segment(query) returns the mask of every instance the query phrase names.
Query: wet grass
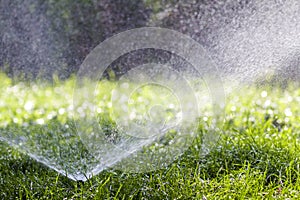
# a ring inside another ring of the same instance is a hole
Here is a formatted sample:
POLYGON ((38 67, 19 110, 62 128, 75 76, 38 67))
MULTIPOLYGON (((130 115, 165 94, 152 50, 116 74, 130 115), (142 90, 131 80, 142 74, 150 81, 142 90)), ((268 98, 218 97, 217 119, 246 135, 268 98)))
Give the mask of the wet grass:
MULTIPOLYGON (((292 86, 283 90, 278 87, 266 88, 248 87, 242 92, 229 96, 226 107, 224 123, 216 125, 210 117, 200 118, 199 135, 188 150, 178 159, 167 167, 154 172, 135 174, 126 174, 120 171, 109 169, 92 178, 85 182, 76 182, 65 177, 37 162, 25 154, 13 148, 4 142, 0 143, 0 199, 289 199, 300 199, 300 177, 299 160, 300 156, 299 145, 300 126, 299 117, 300 89, 292 86), (210 130, 211 124, 221 136, 209 153, 204 155, 198 153, 202 145, 200 134, 210 130)), ((64 126, 68 121, 68 104, 62 98, 57 88, 73 86, 70 82, 62 83, 49 87, 45 86, 38 86, 43 88, 34 88, 37 86, 19 85, 14 88, 6 78, 1 87, 1 116, 1 136, 6 131, 15 129, 30 130, 29 134, 40 135, 40 128, 50 128, 56 125, 67 133, 69 129, 64 126), (49 106, 42 106, 43 98, 47 98, 47 102, 55 102, 49 106), (31 101, 31 103, 19 101, 26 99, 31 101), (24 91, 30 91, 31 96, 24 91), (7 103, 10 107, 7 111, 7 103), (49 120, 52 126, 48 126, 49 120)))

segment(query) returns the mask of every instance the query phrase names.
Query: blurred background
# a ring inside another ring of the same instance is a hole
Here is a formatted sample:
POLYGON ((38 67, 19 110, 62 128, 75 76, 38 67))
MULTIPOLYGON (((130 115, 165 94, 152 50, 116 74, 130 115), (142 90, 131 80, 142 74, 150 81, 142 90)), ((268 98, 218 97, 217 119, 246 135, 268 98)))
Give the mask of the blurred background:
MULTIPOLYGON (((211 39, 209 33, 231 19, 230 16, 244 7, 248 1, 234 2, 229 1, 223 2, 206 0, 202 1, 156 0, 99 0, 61 0, 57 1, 51 0, 0 0, 0 62, 1 70, 16 79, 31 79, 42 78, 51 79, 54 73, 60 78, 64 79, 68 77, 77 70, 85 57, 90 51, 102 41, 115 34, 129 29, 147 26, 158 26, 170 28, 189 34, 199 41, 204 45, 208 46, 211 39), (229 13, 224 11, 224 5, 231 6, 229 13), (212 20, 219 21, 215 24, 212 20)), ((142 53, 136 52, 132 59, 123 59, 124 66, 133 65, 134 62, 142 63, 141 59, 147 59, 155 57, 153 54, 159 54, 160 60, 164 60, 169 59, 167 52, 149 50, 142 53)))
MULTIPOLYGON (((155 0, 61 0, 57 1, 51 0, 0 0, 0 62, 1 70, 14 79, 19 80, 46 79, 51 81, 54 75, 60 79, 65 79, 76 72, 87 54, 103 40, 118 33, 129 29, 147 26, 158 26, 173 29, 189 35, 200 43, 208 51, 220 70, 227 74, 233 74, 235 78, 244 76, 250 78, 255 77, 265 79, 265 71, 270 76, 277 79, 284 77, 289 79, 298 80, 299 74, 297 69, 298 63, 298 48, 288 49, 294 44, 299 46, 297 33, 292 37, 284 34, 298 29, 297 20, 300 14, 295 14, 297 10, 291 10, 295 5, 290 5, 285 9, 285 0, 280 2, 239 0, 238 1, 228 0, 221 1, 215 0, 165 0, 161 1, 155 0), (248 35, 239 36, 246 32, 248 35), (289 44, 280 41, 289 41, 289 44)), ((121 75, 133 66, 152 61, 161 63, 170 62, 173 58, 173 64, 181 65, 182 61, 169 53, 161 50, 147 49, 123 56, 111 65, 113 76, 121 75)), ((109 77, 109 69, 104 76, 109 77)))

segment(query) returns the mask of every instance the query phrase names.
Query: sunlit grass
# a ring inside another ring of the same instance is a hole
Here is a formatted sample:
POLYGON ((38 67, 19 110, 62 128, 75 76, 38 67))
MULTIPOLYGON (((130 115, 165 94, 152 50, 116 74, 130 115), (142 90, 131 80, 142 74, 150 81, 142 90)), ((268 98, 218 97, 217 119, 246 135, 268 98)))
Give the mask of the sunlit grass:
MULTIPOLYGON (((300 199, 299 141, 300 129, 299 117, 300 89, 296 87, 291 86, 284 90, 278 87, 265 87, 259 88, 251 86, 229 95, 226 103, 224 123, 215 124, 211 116, 201 116, 198 130, 199 135, 185 154, 167 167, 153 172, 137 174, 125 174, 120 171, 105 171, 84 183, 72 181, 39 163, 3 142, 0 147, 0 199, 87 199, 119 198, 124 199, 242 199, 248 198, 257 199, 288 199, 300 199), (211 125, 222 136, 208 154, 202 155, 198 152, 201 147, 201 133, 210 131, 211 125)), ((63 81, 58 81, 52 84, 46 83, 22 83, 12 84, 9 78, 1 74, 0 92, 0 136, 8 133, 21 134, 25 132, 33 137, 37 137, 42 132, 50 137, 48 133, 55 132, 55 141, 61 140, 57 136, 74 132, 70 119, 72 119, 74 79, 63 81)), ((100 114, 104 116, 106 111, 111 109, 109 92, 114 86, 112 82, 105 81, 99 84, 96 94, 99 99, 96 110, 100 114)), ((114 125, 110 118, 106 119, 101 118, 103 124, 106 123, 108 131, 113 129, 114 125)), ((56 147, 68 149, 72 147, 61 141, 56 147)))

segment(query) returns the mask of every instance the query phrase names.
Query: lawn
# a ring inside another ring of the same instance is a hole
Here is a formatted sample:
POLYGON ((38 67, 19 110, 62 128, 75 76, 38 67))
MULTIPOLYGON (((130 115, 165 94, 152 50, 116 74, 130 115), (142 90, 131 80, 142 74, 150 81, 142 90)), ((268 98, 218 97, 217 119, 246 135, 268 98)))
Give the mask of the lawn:
MULTIPOLYGON (((71 114, 72 107, 74 79, 63 81, 56 80, 53 84, 41 82, 30 83, 14 83, 2 73, 0 87, 0 138, 4 141, 0 143, 0 199, 300 199, 300 176, 299 161, 300 155, 299 146, 300 125, 299 120, 300 89, 292 84, 284 89, 274 86, 249 86, 227 96, 224 122, 216 123, 211 116, 199 117, 198 135, 194 139, 192 145, 177 159, 166 167, 152 172, 138 173, 125 173, 119 170, 109 168, 84 182, 72 180, 45 166, 43 162, 57 162, 61 170, 67 170, 71 173, 75 168, 82 165, 76 161, 82 159, 94 166, 95 163, 79 141, 71 114), (202 135, 213 130, 221 136, 206 154, 198 153, 203 145, 202 135), (74 169, 65 169, 70 163, 74 163, 74 169), (42 159, 45 154, 49 155, 48 160, 42 159), (56 158, 66 158, 64 163, 56 158), (38 155, 34 160, 32 155, 38 155)), ((114 82, 105 81, 98 84, 99 92, 95 94, 101 99, 97 111, 100 117, 98 122, 104 124, 109 135, 116 129, 113 119, 106 119, 104 110, 111 110, 108 92, 114 86, 114 82)), ((146 92, 140 95, 145 96, 146 92)))

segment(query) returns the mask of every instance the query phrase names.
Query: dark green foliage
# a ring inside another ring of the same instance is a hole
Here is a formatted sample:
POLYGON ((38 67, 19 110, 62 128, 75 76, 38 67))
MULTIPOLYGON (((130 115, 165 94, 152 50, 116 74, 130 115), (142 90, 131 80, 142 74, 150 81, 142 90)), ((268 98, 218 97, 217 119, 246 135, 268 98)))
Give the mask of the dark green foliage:
POLYGON ((106 38, 122 31, 146 25, 151 12, 150 8, 145 7, 143 1, 134 0, 122 1, 124 0, 113 1, 105 0, 101 1, 85 0, 71 1, 73 0, 61 0, 57 1, 49 0, 46 1, 42 0, 35 1, 13 0, 11 1, 0 1, 0 66, 4 72, 18 80, 39 79, 47 79, 51 80, 54 74, 63 79, 69 77, 72 73, 76 72, 86 55, 96 46, 106 38))

